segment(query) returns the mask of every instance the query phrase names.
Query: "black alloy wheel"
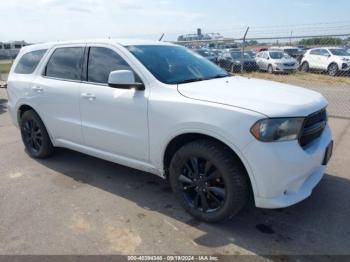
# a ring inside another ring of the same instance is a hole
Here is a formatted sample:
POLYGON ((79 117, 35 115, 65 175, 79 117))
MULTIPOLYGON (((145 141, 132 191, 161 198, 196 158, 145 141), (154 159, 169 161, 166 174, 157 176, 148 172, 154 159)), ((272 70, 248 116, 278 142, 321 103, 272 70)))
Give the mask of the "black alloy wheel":
POLYGON ((44 124, 40 118, 37 113, 32 110, 28 110, 22 114, 20 121, 21 136, 27 152, 31 157, 38 158, 44 158, 49 157, 53 153, 54 149, 50 138, 44 124))
POLYGON ((34 119, 28 119, 23 123, 23 127, 22 130, 25 146, 31 151, 35 153, 41 152, 40 151, 43 145, 43 133, 38 124, 34 119))
POLYGON ((250 190, 248 176, 243 165, 235 154, 228 148, 217 141, 206 139, 199 139, 184 145, 174 154, 170 163, 169 172, 169 182, 176 196, 185 210, 197 219, 208 222, 217 222, 231 217, 237 214, 246 204, 250 190))
POLYGON ((209 160, 198 157, 189 157, 184 163, 182 169, 182 174, 178 178, 178 182, 179 190, 182 191, 184 198, 188 205, 201 212, 212 212, 221 208, 225 202, 226 196, 225 184, 224 183, 223 178, 220 172, 209 160))

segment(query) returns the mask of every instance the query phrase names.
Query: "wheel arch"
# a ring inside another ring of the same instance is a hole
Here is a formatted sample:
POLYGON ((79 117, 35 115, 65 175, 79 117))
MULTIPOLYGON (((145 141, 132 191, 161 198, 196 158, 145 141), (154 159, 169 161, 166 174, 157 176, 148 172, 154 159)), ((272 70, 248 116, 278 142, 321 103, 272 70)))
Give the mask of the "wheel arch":
POLYGON ((53 145, 54 143, 52 142, 54 142, 51 131, 46 124, 44 120, 41 116, 39 112, 32 106, 26 103, 24 103, 19 106, 18 105, 17 114, 17 122, 19 127, 20 127, 20 123, 22 115, 27 111, 31 110, 35 112, 39 117, 43 123, 49 136, 52 143, 53 145))
POLYGON ((21 120, 23 113, 24 115, 24 112, 31 110, 33 111, 40 116, 36 110, 31 106, 27 104, 23 104, 19 106, 17 110, 17 121, 19 125, 21 120))
POLYGON ((223 146, 231 153, 233 157, 237 159, 247 173, 250 187, 252 191, 253 197, 257 196, 258 192, 253 174, 247 161, 239 150, 220 137, 210 134, 206 134, 202 132, 188 132, 180 134, 173 137, 167 144, 162 154, 163 158, 163 163, 162 161, 164 173, 165 178, 168 179, 168 172, 171 160, 174 154, 183 146, 188 143, 198 140, 205 139, 212 140, 217 142, 223 146))
POLYGON ((332 63, 331 61, 327 68, 328 71, 330 67, 330 66, 335 65, 336 65, 339 70, 339 66, 337 62, 336 61, 332 61, 332 63))

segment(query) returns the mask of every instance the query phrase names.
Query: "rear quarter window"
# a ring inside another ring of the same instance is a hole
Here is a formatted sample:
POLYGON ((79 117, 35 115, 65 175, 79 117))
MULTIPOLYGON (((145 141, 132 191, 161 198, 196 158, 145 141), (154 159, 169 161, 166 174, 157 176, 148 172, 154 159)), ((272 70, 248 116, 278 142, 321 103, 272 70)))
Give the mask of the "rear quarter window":
POLYGON ((32 74, 35 70, 45 53, 46 53, 47 49, 41 49, 43 50, 38 50, 27 53, 22 56, 16 66, 14 72, 18 74, 32 74))

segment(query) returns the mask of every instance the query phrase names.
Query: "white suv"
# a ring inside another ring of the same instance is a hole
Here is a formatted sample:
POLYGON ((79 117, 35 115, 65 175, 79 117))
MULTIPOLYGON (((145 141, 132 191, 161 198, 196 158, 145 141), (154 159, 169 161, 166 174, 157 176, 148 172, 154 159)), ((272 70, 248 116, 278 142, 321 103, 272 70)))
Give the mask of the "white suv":
POLYGON ((99 41, 63 42, 28 46, 22 49, 11 70, 8 80, 9 109, 14 123, 20 127, 22 138, 28 154, 35 158, 49 157, 56 147, 65 147, 100 158, 152 173, 168 179, 173 190, 186 210, 196 218, 211 222, 221 220, 237 213, 245 204, 250 195, 254 198, 256 206, 264 208, 282 208, 296 203, 309 196, 322 177, 332 152, 332 134, 327 122, 326 107, 327 103, 323 96, 313 91, 278 83, 230 75, 203 57, 183 47, 166 43, 130 40, 103 40, 99 41))
POLYGON ((268 72, 272 74, 273 72, 290 73, 294 72, 299 68, 299 64, 298 61, 287 54, 279 51, 262 51, 257 54, 256 58, 255 58, 260 70, 263 70, 268 72))
POLYGON ((329 75, 334 76, 342 72, 346 73, 350 72, 350 54, 343 48, 330 47, 328 48, 316 48, 308 50, 305 54, 301 62, 301 70, 305 72, 311 70, 315 70, 326 71, 329 75))

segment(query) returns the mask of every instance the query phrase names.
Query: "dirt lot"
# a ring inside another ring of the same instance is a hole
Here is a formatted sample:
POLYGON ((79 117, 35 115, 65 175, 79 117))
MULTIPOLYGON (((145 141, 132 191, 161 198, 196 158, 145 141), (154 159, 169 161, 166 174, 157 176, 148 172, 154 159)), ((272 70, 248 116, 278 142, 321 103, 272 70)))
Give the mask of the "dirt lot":
POLYGON ((11 65, 10 61, 6 60, 0 60, 0 73, 8 73, 10 70, 12 63, 11 65))
POLYGON ((324 178, 314 191, 312 196, 303 202, 288 208, 276 210, 257 209, 251 205, 232 221, 218 224, 209 224, 198 222, 185 213, 175 200, 166 183, 158 177, 64 149, 59 149, 51 159, 38 161, 28 157, 24 150, 18 130, 12 126, 5 104, 7 100, 5 90, 0 88, 0 254, 217 254, 256 254, 263 257, 274 255, 283 260, 284 255, 303 254, 349 254, 350 240, 349 218, 350 214, 350 150, 350 120, 330 118, 335 140, 335 151, 324 178))
POLYGON ((311 89, 320 93, 325 96, 329 103, 328 110, 329 115, 334 117, 350 119, 350 76, 338 77, 333 77, 323 74, 310 73, 306 73, 298 72, 294 74, 284 75, 286 74, 269 74, 265 72, 256 72, 244 74, 244 76, 263 79, 270 80, 293 85, 300 86, 306 88, 311 89))
POLYGON ((328 87, 350 87, 350 76, 345 76, 333 77, 326 74, 320 73, 308 73, 298 72, 291 74, 269 74, 265 72, 254 72, 252 73, 248 73, 243 75, 255 78, 277 81, 278 82, 291 84, 295 85, 309 88, 328 87))

